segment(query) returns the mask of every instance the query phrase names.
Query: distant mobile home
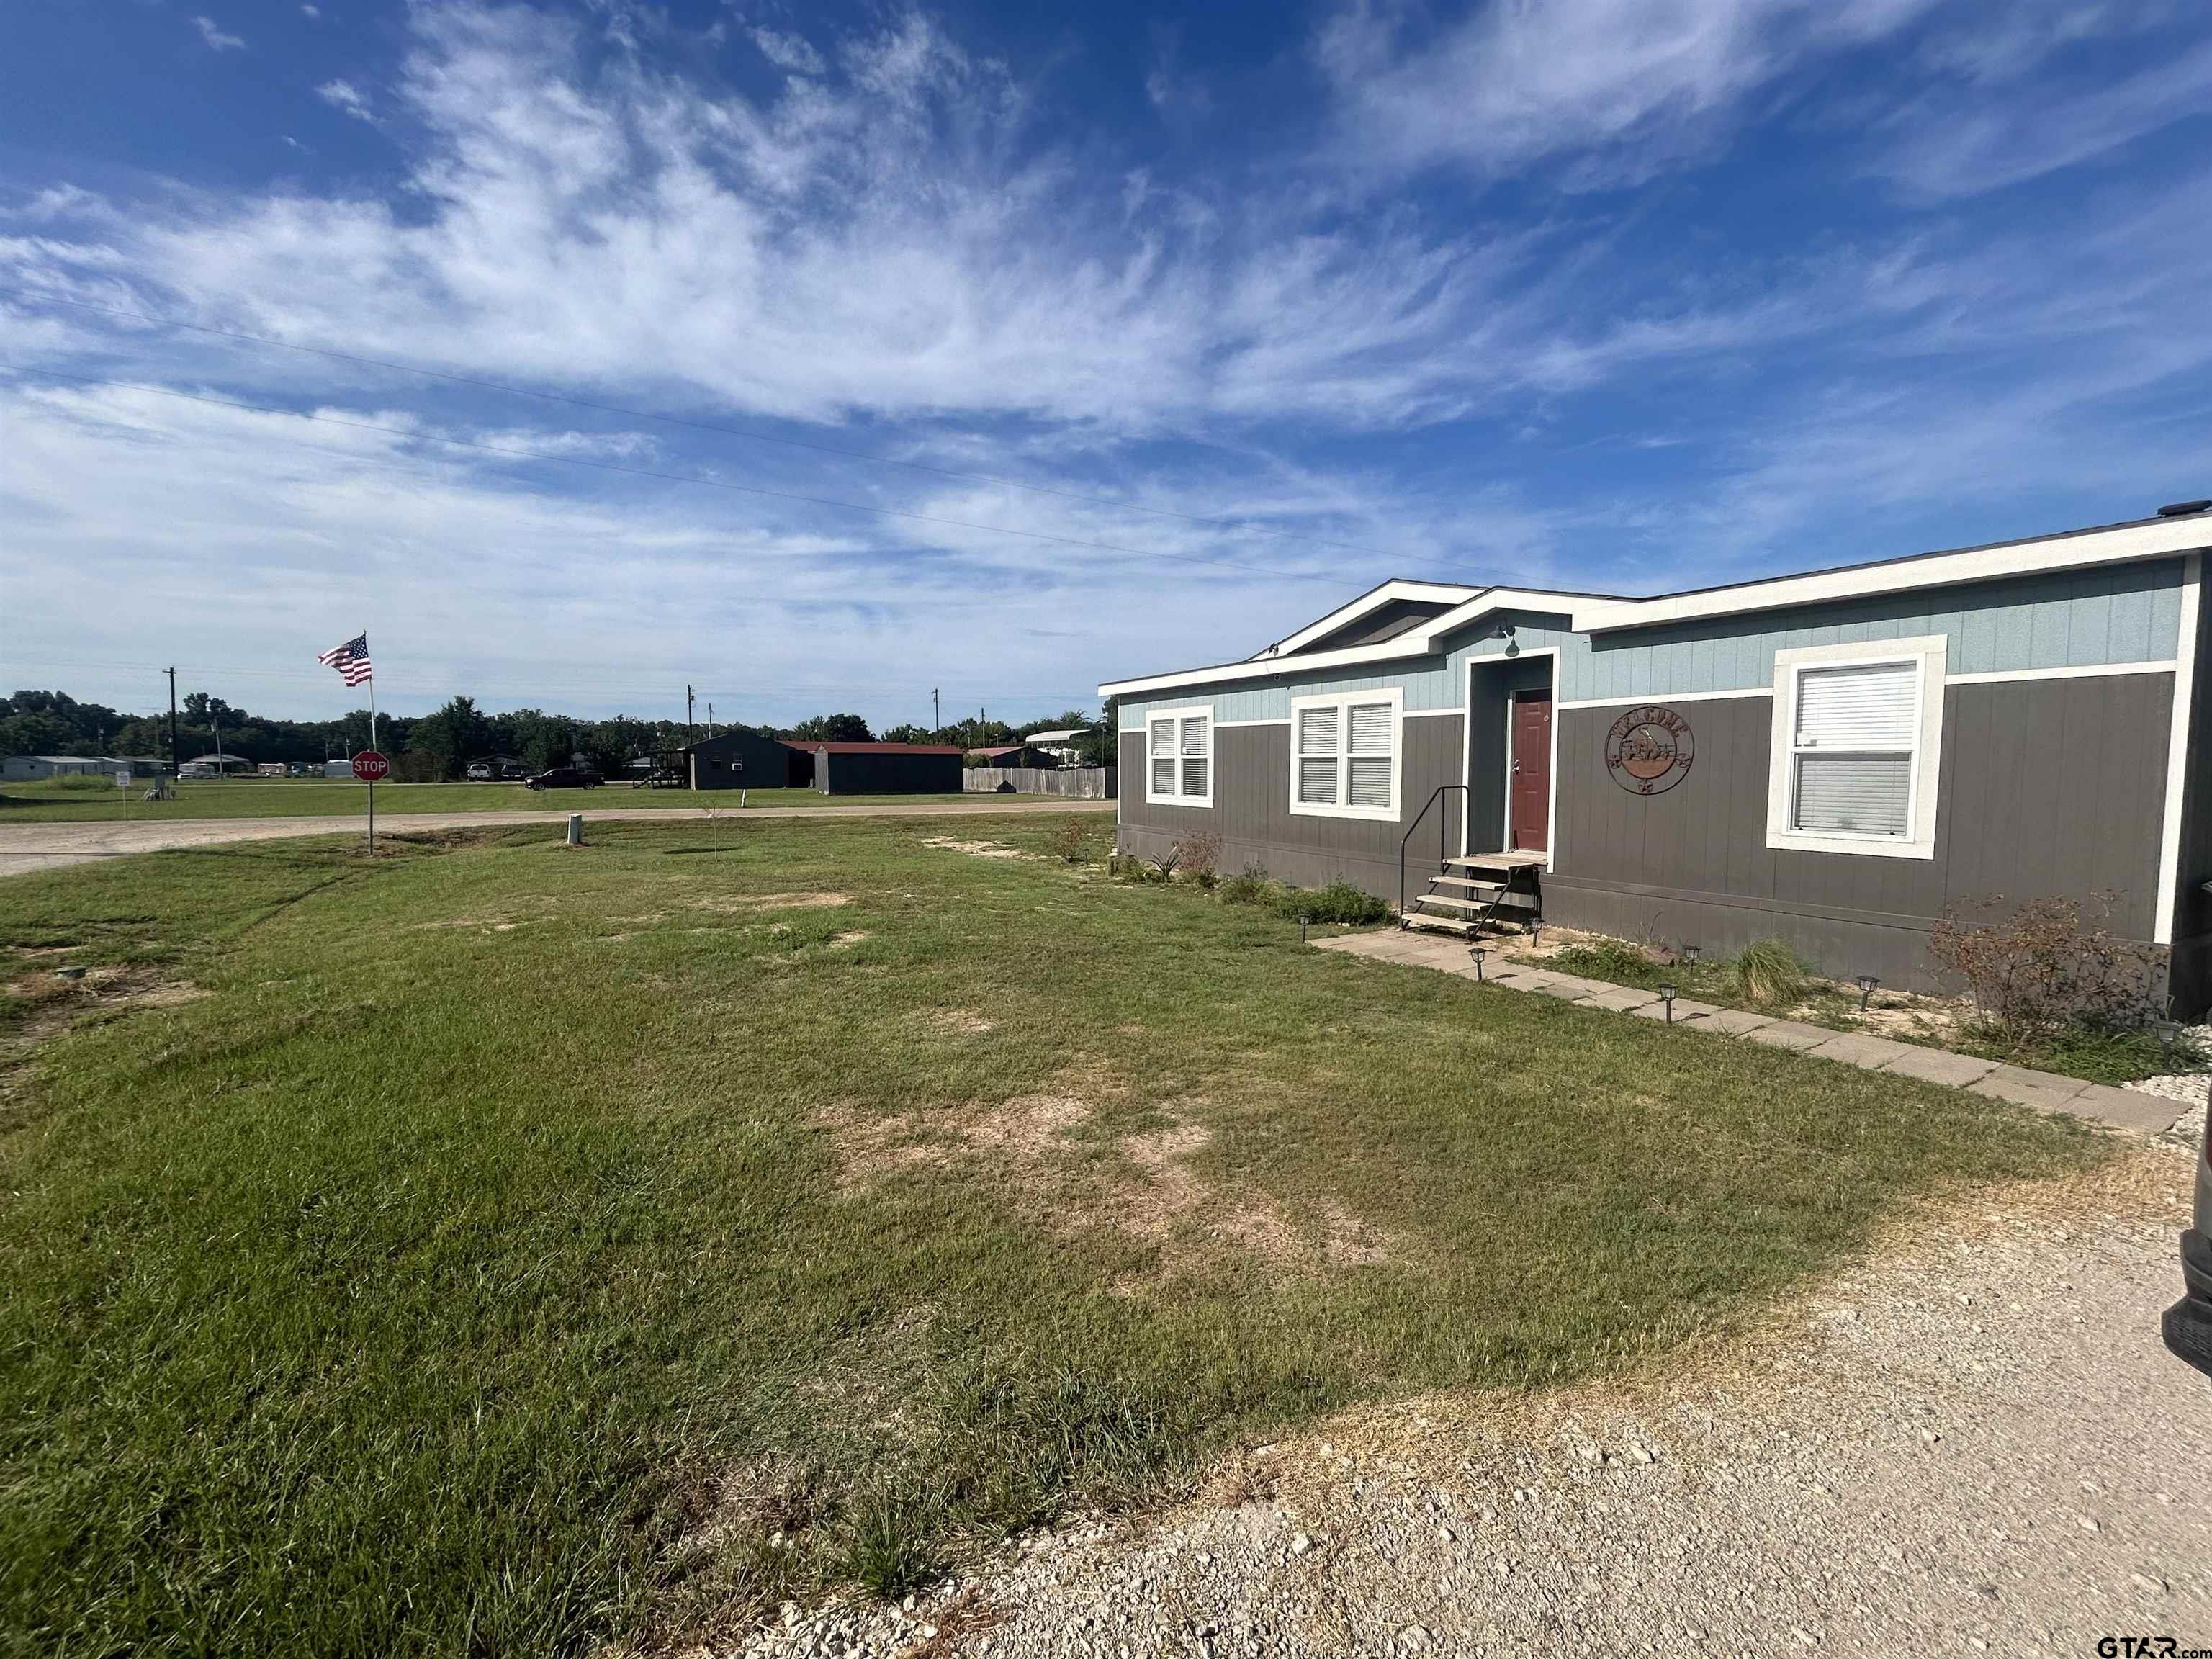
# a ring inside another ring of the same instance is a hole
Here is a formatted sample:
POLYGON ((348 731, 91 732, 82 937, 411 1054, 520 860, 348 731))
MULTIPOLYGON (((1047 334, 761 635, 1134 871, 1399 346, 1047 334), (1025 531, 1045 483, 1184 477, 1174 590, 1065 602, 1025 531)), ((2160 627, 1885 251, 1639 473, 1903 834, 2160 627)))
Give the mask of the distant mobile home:
POLYGON ((1925 945, 1936 920, 1990 902, 2113 894, 2113 932, 2160 949, 2176 1012, 2193 1015, 2212 1000, 2212 746, 2205 744, 2203 553, 2212 537, 2212 503, 2187 503, 2129 524, 1641 599, 1534 589, 1389 580, 1243 661, 1127 678, 1099 688, 1120 707, 1120 848, 1156 856, 1192 833, 1218 833, 1225 870, 1252 862, 1302 884, 1343 878, 1425 917, 1469 919, 1504 892, 1543 919, 1632 938, 1696 944, 1712 953, 1780 936, 1824 972, 1929 989, 1936 983, 1925 945))

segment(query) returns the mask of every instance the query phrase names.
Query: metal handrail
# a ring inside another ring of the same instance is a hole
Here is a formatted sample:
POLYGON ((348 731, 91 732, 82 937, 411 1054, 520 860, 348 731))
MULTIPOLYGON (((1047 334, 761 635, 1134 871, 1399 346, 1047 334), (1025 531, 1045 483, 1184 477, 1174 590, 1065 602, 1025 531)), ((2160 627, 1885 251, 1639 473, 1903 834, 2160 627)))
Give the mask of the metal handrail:
MULTIPOLYGON (((1413 836, 1440 798, 1454 791, 1467 793, 1468 785, 1447 783, 1437 787, 1401 837, 1399 864, 1399 896, 1398 913, 1402 921, 1407 908, 1407 848, 1413 836)), ((1446 860, 1449 830, 1448 813, 1439 817, 1439 843, 1438 866, 1441 872, 1446 860)))

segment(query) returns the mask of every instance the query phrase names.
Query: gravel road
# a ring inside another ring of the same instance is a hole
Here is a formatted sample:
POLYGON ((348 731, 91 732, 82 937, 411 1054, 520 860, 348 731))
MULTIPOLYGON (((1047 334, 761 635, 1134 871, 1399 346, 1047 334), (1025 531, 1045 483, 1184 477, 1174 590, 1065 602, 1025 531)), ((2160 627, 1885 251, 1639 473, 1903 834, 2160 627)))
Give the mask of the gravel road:
POLYGON ((2087 1177, 1987 1192, 1898 1224, 1865 1261, 1821 1285, 1785 1325, 1679 1353, 1634 1378, 1504 1402, 1436 1399, 1340 1415, 1310 1437, 1249 1454, 1216 1483, 1217 1497, 1136 1524, 1080 1527, 1017 1540, 981 1571, 904 1608, 854 1605, 799 1611, 724 1655, 1722 1655, 2090 1654, 2105 1634, 2171 1634, 2183 1648, 2212 1645, 2212 1383, 2170 1358, 2157 1340, 2157 1315, 2179 1290, 2174 1237, 2183 1220, 2193 1152, 2180 1139, 2142 1144, 2087 1177))
MULTIPOLYGON (((365 825, 362 814, 234 819, 0 824, 0 877, 157 850, 334 834, 362 835, 365 825)), ((717 805, 717 821, 775 817, 939 817, 1035 812, 1111 812, 1114 801, 981 796, 974 802, 746 808, 717 805)), ((580 802, 553 810, 379 815, 379 834, 564 822, 569 811, 583 811, 588 822, 605 820, 704 819, 706 807, 626 809, 580 802)))

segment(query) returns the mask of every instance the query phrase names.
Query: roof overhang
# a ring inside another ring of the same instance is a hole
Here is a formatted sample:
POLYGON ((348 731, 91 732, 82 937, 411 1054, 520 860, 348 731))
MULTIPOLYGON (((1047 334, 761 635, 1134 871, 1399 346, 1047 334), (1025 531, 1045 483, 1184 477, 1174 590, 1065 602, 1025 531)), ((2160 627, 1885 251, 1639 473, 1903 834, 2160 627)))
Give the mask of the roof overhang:
POLYGON ((1794 575, 1772 578, 1648 599, 1591 602, 1577 609, 1575 628, 1595 633, 2045 573, 2134 562, 2203 550, 2212 542, 2212 516, 2195 515, 2148 520, 1794 575))
POLYGON ((1507 588, 1483 588, 1419 628, 1374 645, 1289 655, 1298 641, 1319 636, 1398 598, 1426 598, 1453 591, 1431 583, 1387 582, 1278 644, 1265 655, 1241 661, 1103 684, 1101 696, 1121 697, 1318 671, 1352 669, 1431 654, 1443 639, 1500 610, 1539 611, 1565 616, 1571 631, 1595 634, 2052 572, 2145 561, 2212 549, 2212 514, 2151 520, 1642 599, 1507 588))

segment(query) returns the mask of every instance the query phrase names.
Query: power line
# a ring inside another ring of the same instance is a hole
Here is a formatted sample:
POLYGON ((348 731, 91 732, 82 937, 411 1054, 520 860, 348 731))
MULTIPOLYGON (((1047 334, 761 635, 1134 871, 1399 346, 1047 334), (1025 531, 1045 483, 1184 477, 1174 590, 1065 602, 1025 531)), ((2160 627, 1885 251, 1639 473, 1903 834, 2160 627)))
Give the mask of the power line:
POLYGON ((1135 558, 1159 559, 1270 576, 1279 580, 1303 580, 1343 586, 1341 576, 1291 571, 1196 556, 1135 549, 1094 540, 975 522, 868 503, 848 501, 689 475, 421 432, 398 427, 251 403, 141 383, 0 362, 6 372, 114 389, 130 390, 245 412, 261 413, 323 425, 378 433, 416 442, 425 441, 533 462, 582 466, 605 472, 703 487, 841 510, 866 513, 1135 558))
MULTIPOLYGON (((796 696, 832 698, 842 696, 910 696, 914 693, 910 683, 884 684, 799 684, 781 681, 773 684, 701 686, 699 700, 796 696)), ((658 699, 669 696, 666 684, 611 684, 606 682, 557 678, 527 681, 475 680, 473 696, 518 692, 532 696, 560 694, 658 699)), ((249 668, 179 662, 176 672, 208 683, 236 678, 328 685, 329 675, 317 672, 249 668)), ((160 674, 166 672, 143 663, 31 657, 10 654, 12 667, 160 674)), ((989 686, 974 688, 978 694, 995 699, 1041 700, 1071 697, 1083 703, 1096 698, 1095 685, 1079 688, 1018 689, 989 686)), ((379 652, 380 659, 404 671, 410 659, 379 652)), ((404 672, 386 679, 408 678, 404 672)))
MULTIPOLYGON (((1241 530, 1279 539, 1297 541, 1377 559, 1400 558, 1378 550, 1243 520, 1193 514, 917 461, 522 386, 155 315, 131 309, 17 290, 10 290, 15 299, 34 304, 50 304, 142 322, 148 325, 300 353, 388 372, 414 374, 456 385, 742 439, 926 473, 951 480, 985 483, 1128 513, 1146 514, 1215 528, 1241 530)), ((1400 561, 1403 563, 1446 569, 1434 561, 1400 561)))

